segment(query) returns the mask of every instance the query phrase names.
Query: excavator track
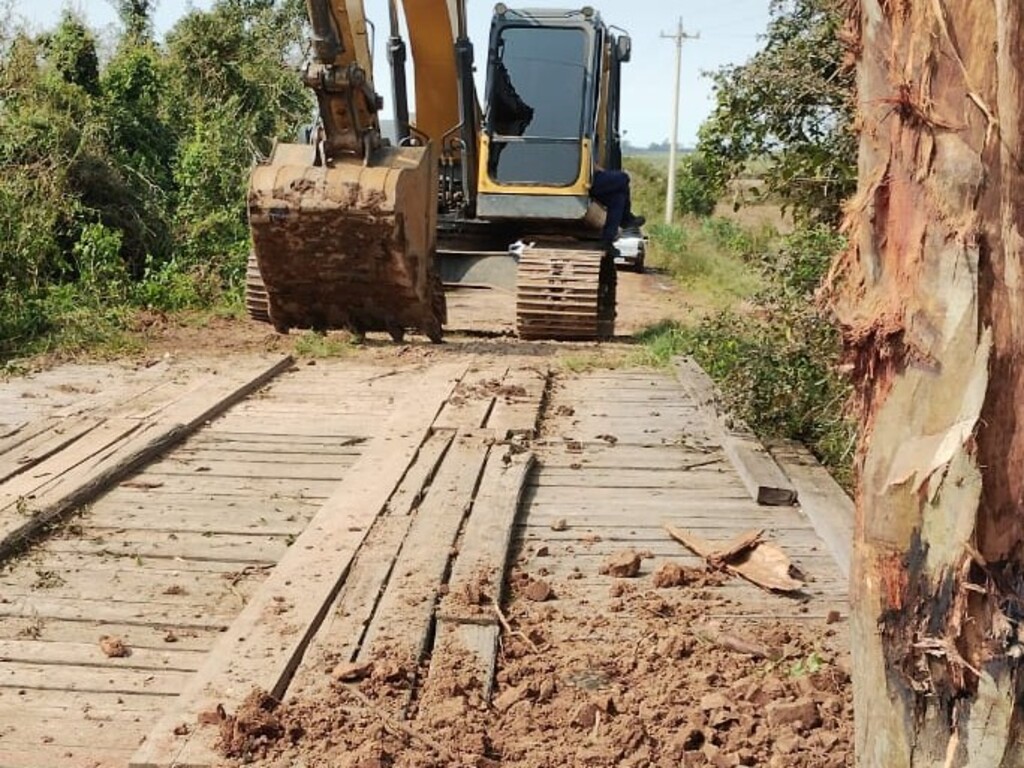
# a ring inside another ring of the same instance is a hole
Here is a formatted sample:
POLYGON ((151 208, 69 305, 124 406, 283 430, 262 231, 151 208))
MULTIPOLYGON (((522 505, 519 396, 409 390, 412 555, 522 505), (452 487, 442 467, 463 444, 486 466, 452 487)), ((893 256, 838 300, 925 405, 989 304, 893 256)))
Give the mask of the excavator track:
POLYGON ((616 274, 613 262, 601 251, 593 251, 528 247, 523 250, 519 263, 517 281, 517 329, 519 337, 526 340, 597 340, 613 337, 614 331, 616 274))
POLYGON ((255 253, 250 251, 247 262, 245 292, 245 304, 248 315, 254 321, 266 323, 270 323, 269 304, 267 293, 259 268, 255 253))

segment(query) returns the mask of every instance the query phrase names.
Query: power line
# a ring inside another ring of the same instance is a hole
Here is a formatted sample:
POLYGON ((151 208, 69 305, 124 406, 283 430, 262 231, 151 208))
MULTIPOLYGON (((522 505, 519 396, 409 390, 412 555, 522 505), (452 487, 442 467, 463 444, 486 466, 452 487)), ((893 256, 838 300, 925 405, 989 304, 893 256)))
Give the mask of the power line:
POLYGON ((676 186, 676 171, 678 148, 678 134, 681 64, 683 43, 688 40, 700 39, 700 32, 692 35, 684 31, 682 18, 679 18, 677 32, 673 34, 660 33, 662 38, 675 40, 676 46, 676 64, 673 103, 672 140, 671 138, 665 217, 666 224, 672 224, 674 213, 676 186))

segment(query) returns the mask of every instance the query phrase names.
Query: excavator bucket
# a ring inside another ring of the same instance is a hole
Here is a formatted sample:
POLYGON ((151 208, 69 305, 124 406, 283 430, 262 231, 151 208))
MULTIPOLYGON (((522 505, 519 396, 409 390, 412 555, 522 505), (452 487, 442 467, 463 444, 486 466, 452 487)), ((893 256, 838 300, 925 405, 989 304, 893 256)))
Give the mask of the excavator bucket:
POLYGON ((383 148, 374 153, 373 162, 365 166, 361 160, 338 161, 328 166, 315 166, 313 145, 278 144, 268 162, 255 167, 251 179, 248 206, 255 259, 265 292, 265 313, 280 333, 292 328, 349 329, 358 332, 387 331, 398 341, 407 329, 419 330, 435 342, 440 340, 446 312, 443 288, 435 267, 436 209, 436 162, 428 148, 383 148))

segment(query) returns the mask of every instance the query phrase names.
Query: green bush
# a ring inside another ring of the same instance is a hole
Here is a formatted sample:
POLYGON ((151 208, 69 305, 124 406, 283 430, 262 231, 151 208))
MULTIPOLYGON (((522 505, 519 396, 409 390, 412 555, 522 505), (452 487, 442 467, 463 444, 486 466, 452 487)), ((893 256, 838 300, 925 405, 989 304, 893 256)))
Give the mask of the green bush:
POLYGON ((295 71, 296 53, 304 40, 304 8, 300 0, 214 0, 209 11, 191 10, 168 35, 166 46, 151 39, 151 0, 117 0, 125 31, 114 43, 109 59, 97 55, 95 35, 69 10, 54 29, 38 36, 16 26, 0 12, 0 275, 0 362, 35 351, 117 343, 134 309, 145 307, 162 310, 239 305, 249 244, 245 207, 246 183, 254 154, 267 151, 275 138, 292 136, 312 111, 312 99, 295 71))
POLYGON ((720 178, 710 173, 709 164, 701 153, 694 152, 682 156, 679 160, 676 175, 676 186, 675 209, 678 214, 702 217, 711 216, 724 191, 720 178))
POLYGON ((842 244, 841 239, 825 227, 800 230, 784 239, 773 255, 759 259, 763 288, 751 300, 749 309, 726 309, 689 328, 677 323, 663 323, 648 330, 640 336, 650 363, 667 364, 674 355, 691 354, 720 386, 726 408, 764 438, 789 438, 805 442, 842 482, 850 482, 855 428, 843 413, 850 392, 848 384, 839 373, 840 341, 833 323, 818 310, 812 296, 825 268, 842 244))

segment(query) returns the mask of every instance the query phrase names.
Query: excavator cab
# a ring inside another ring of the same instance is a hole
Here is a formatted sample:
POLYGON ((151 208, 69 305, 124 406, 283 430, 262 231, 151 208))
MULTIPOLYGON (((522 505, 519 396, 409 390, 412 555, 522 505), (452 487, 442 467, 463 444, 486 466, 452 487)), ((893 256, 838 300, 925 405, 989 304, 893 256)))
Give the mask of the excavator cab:
POLYGON ((620 64, 619 45, 594 9, 568 10, 513 10, 498 4, 492 22, 488 57, 485 117, 480 142, 479 186, 476 202, 477 216, 488 220, 581 222, 587 214, 595 160, 605 167, 618 167, 622 155, 614 153, 618 145, 618 98, 608 90, 617 87, 617 78, 610 77, 620 64))

